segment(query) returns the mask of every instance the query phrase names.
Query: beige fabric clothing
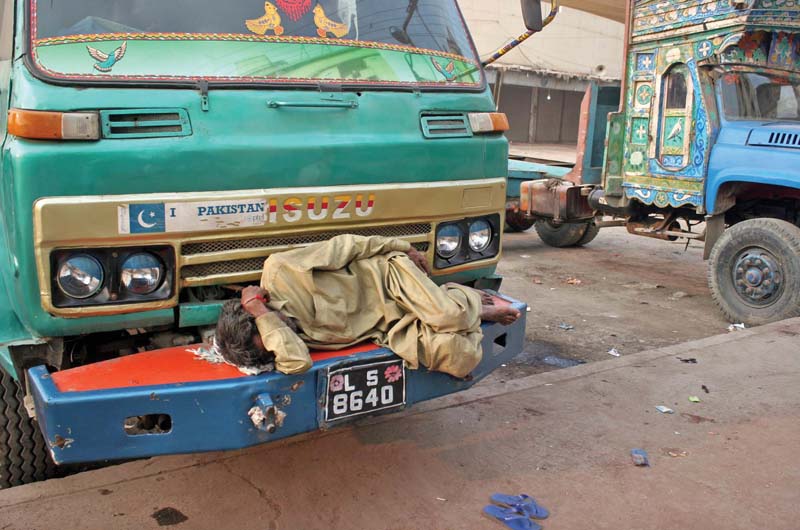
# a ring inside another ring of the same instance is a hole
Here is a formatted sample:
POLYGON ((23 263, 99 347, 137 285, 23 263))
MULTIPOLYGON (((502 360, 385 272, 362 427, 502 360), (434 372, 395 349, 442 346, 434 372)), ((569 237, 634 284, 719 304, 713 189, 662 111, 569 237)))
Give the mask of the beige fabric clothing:
POLYGON ((420 365, 459 377, 466 377, 482 359, 480 319, 481 297, 476 291, 453 283, 439 288, 405 254, 412 247, 406 241, 376 236, 370 237, 343 235, 324 242, 270 256, 265 263, 261 285, 270 295, 269 307, 296 321, 300 329, 299 337, 276 315, 264 315, 256 321, 265 348, 276 355, 276 368, 283 373, 294 374, 309 370, 311 363, 307 348, 338 350, 370 339, 389 348, 405 360, 410 368, 415 369, 420 365))

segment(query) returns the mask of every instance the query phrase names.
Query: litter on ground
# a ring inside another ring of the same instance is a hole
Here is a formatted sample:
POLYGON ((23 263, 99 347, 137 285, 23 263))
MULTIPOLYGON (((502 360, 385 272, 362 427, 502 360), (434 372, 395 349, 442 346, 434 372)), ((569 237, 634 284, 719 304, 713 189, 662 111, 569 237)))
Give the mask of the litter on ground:
POLYGON ((631 457, 633 462, 635 466, 645 467, 650 465, 647 453, 641 449, 632 449, 631 452, 631 457))
POLYGON ((674 410, 668 407, 661 405, 655 407, 658 412, 665 414, 673 414, 674 410))

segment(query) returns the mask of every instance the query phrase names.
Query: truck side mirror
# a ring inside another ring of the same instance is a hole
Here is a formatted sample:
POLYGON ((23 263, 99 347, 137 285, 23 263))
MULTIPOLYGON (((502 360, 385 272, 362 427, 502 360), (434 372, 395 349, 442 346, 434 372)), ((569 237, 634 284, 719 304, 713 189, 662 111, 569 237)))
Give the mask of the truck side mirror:
POLYGON ((529 31, 541 31, 543 28, 543 23, 542 8, 540 0, 521 0, 522 9, 524 22, 526 27, 529 31))

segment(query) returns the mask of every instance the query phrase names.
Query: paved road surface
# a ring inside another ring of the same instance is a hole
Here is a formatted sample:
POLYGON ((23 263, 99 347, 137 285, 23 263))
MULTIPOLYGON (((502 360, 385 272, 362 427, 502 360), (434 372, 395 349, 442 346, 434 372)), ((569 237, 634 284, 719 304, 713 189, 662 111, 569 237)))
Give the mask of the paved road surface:
POLYGON ((525 492, 537 497, 554 514, 545 524, 546 529, 682 529, 797 529, 800 518, 800 466, 796 465, 800 430, 800 394, 796 391, 800 366, 800 319, 501 383, 481 384, 471 391, 426 404, 403 415, 386 417, 299 440, 237 452, 152 459, 0 492, 0 529, 155 529, 162 525, 183 529, 287 529, 291 530, 382 529, 501 529, 480 514, 492 491, 525 492), (649 451, 652 468, 633 467, 628 451, 636 447, 649 451), (659 414, 653 407, 662 404, 674 408, 675 415, 659 414), (688 403, 689 395, 700 396, 702 403, 688 403), (697 358, 697 364, 682 363, 678 358, 697 358))

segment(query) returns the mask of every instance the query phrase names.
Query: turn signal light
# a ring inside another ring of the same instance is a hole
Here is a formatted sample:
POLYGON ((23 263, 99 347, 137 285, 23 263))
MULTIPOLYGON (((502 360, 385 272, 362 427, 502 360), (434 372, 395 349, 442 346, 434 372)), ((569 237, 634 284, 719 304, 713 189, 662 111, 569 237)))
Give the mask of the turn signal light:
POLYGON ((8 132, 15 136, 23 138, 45 140, 100 140, 100 133, 99 114, 90 112, 79 112, 69 113, 15 109, 10 109, 8 113, 8 132))
POLYGON ((474 134, 496 133, 508 131, 510 128, 508 119, 506 113, 470 113, 468 116, 471 128, 474 134))

